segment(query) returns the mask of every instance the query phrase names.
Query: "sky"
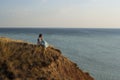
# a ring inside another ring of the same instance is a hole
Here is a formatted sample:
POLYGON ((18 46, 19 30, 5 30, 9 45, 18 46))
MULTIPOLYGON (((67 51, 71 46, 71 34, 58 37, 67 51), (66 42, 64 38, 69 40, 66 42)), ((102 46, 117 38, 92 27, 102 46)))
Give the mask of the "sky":
POLYGON ((58 27, 69 28, 74 28, 72 27, 81 28, 120 28, 120 0, 0 0, 0 27, 53 27, 60 28, 58 27))

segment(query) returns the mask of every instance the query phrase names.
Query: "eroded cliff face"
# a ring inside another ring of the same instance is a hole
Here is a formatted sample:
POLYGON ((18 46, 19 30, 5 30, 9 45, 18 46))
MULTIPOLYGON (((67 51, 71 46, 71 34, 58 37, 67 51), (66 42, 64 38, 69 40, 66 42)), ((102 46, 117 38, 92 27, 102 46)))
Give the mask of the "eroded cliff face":
POLYGON ((21 41, 12 40, 7 38, 0 38, 0 80, 93 80, 93 78, 87 73, 85 73, 77 67, 77 65, 62 55, 60 50, 56 49, 52 47, 49 47, 45 49, 41 46, 39 46, 32 44, 21 41))

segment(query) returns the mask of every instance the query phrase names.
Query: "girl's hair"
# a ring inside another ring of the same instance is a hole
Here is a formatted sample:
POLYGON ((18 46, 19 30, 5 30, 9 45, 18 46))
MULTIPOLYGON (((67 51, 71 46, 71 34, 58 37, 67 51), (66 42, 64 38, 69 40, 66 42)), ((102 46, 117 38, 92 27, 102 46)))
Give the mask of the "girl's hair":
POLYGON ((39 42, 39 39, 36 40, 39 42))
POLYGON ((39 37, 42 37, 42 34, 39 34, 39 37))

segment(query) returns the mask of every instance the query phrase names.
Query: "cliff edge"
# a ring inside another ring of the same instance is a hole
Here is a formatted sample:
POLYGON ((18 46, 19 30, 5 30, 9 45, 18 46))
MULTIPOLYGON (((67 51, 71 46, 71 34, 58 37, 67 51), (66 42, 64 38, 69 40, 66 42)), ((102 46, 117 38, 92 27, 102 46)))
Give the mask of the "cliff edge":
POLYGON ((45 49, 41 46, 39 46, 25 42, 21 41, 13 40, 6 38, 1 37, 0 40, 0 80, 94 80, 88 73, 84 73, 83 71, 79 69, 77 65, 62 55, 60 50, 56 49, 52 47, 49 47, 45 49))

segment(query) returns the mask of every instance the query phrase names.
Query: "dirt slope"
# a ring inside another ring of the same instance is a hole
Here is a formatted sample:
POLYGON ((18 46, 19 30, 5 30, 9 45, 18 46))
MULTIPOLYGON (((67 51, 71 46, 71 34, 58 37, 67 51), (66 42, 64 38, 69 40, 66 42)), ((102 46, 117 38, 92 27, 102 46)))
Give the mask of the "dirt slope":
POLYGON ((85 73, 77 67, 77 65, 62 55, 60 50, 50 47, 49 47, 46 49, 45 49, 41 46, 39 46, 32 44, 21 41, 12 40, 7 38, 0 38, 0 80, 95 80, 87 73, 85 73))

